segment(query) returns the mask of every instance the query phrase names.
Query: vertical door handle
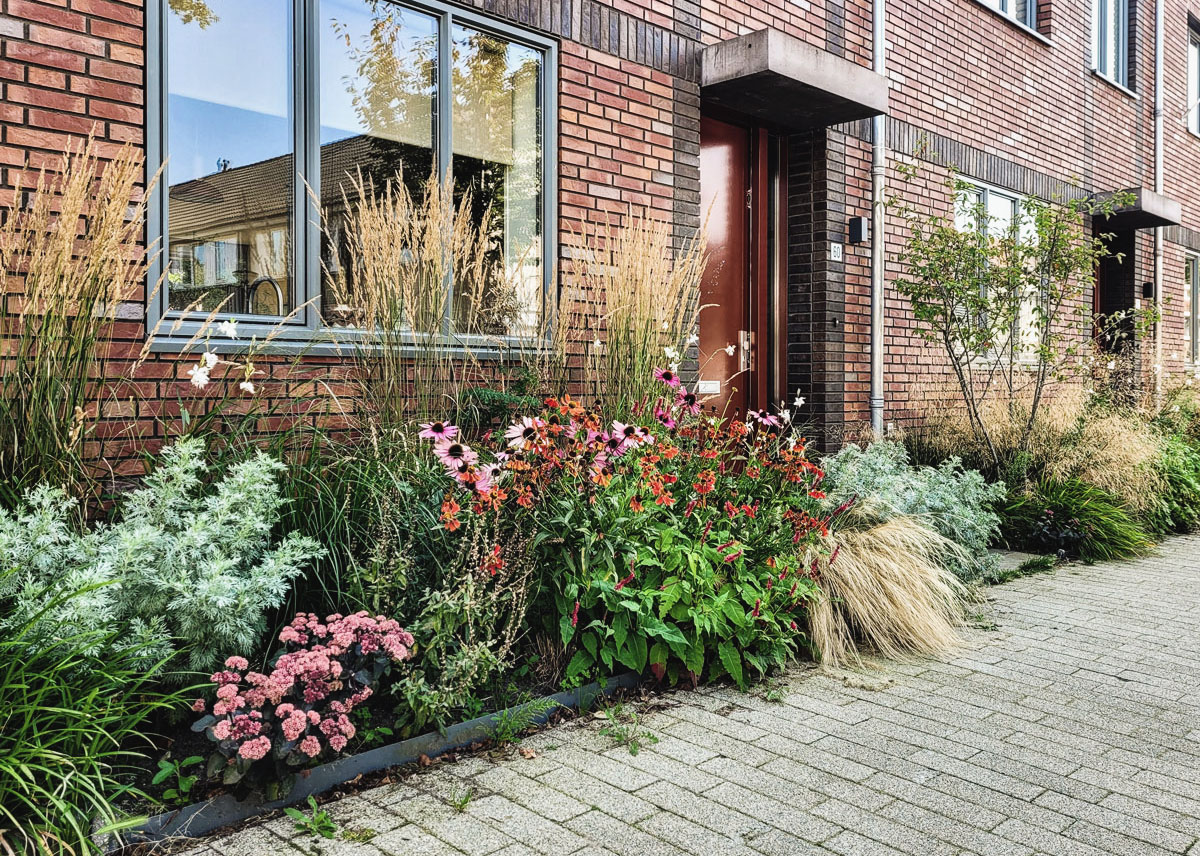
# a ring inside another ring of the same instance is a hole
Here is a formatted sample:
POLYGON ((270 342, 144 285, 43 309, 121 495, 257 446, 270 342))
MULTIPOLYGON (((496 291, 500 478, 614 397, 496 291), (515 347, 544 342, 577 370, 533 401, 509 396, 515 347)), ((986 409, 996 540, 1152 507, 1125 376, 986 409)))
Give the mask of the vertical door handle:
POLYGON ((751 366, 751 356, 752 340, 750 331, 744 330, 739 330, 739 344, 740 362, 739 371, 746 372, 750 370, 751 366))

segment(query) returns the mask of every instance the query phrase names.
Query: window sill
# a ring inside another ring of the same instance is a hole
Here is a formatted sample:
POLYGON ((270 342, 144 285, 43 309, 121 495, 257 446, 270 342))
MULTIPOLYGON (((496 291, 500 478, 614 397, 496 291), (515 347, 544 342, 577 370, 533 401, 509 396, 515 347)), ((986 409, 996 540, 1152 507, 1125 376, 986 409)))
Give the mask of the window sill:
MULTIPOLYGON (((181 336, 158 336, 149 344, 150 353, 169 355, 186 355, 192 359, 207 350, 220 355, 243 355, 253 348, 255 354, 263 355, 333 357, 348 358, 357 346, 352 337, 344 336, 337 337, 327 330, 314 333, 296 331, 292 336, 278 336, 264 344, 260 339, 256 344, 250 336, 234 339, 213 337, 203 340, 181 336)), ((467 354, 486 360, 515 360, 526 354, 548 352, 551 344, 547 341, 536 343, 528 339, 515 336, 495 337, 473 336, 456 343, 442 345, 447 352, 467 354)), ((415 343, 400 346, 401 353, 414 356, 428 349, 415 343)))
POLYGON ((1053 42, 1046 36, 1037 30, 981 0, 974 0, 974 2, 1018 30, 1047 46, 1053 46, 1053 42))
POLYGON ((1134 100, 1140 100, 1138 93, 1094 68, 1091 71, 1092 75, 1104 83, 1116 89, 1134 100))

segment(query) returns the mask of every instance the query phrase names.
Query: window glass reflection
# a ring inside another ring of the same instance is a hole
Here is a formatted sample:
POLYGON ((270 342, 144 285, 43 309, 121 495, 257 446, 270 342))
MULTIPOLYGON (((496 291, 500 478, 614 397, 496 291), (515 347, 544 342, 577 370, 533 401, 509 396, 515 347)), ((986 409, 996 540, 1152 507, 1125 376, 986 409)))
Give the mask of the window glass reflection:
POLYGON ((292 310, 292 254, 295 171, 292 106, 292 25, 290 0, 207 0, 209 14, 198 18, 170 8, 167 14, 168 61, 167 66, 168 132, 166 138, 169 233, 167 299, 169 308, 282 316, 292 310))
POLYGON ((453 27, 453 176, 456 195, 470 194, 477 222, 488 222, 498 275, 475 289, 455 289, 454 322, 456 329, 477 329, 481 317, 493 328, 487 332, 528 332, 536 327, 541 313, 542 264, 541 235, 542 140, 540 136, 542 56, 538 51, 462 25, 453 27))

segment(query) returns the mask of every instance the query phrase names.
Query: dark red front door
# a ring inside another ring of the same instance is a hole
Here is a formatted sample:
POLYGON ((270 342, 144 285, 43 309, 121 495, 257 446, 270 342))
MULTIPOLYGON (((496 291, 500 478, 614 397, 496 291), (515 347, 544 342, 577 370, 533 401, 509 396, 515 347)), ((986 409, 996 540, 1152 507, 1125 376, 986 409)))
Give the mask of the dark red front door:
POLYGON ((784 396, 786 367, 782 365, 783 341, 786 336, 784 282, 786 276, 781 237, 786 233, 782 200, 786 198, 784 158, 780 141, 761 127, 743 126, 702 115, 700 169, 702 212, 707 212, 709 262, 702 288, 699 329, 700 367, 697 393, 719 409, 744 417, 746 410, 780 403, 784 396))
POLYGON ((751 133, 749 129, 704 116, 701 120, 700 174, 702 209, 708 216, 708 244, 710 257, 702 289, 699 328, 700 368, 697 392, 720 410, 728 405, 729 412, 744 415, 750 399, 748 394, 752 359, 749 316, 750 272, 750 173, 751 133))

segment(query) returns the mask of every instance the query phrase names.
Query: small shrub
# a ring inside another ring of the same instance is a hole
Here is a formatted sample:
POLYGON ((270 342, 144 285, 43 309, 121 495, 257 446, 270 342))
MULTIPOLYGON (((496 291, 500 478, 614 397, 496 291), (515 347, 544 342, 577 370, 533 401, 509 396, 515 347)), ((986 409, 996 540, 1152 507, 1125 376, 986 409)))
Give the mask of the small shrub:
POLYGON ((311 813, 307 815, 299 809, 290 807, 285 809, 285 813, 294 823, 294 827, 297 832, 305 833, 315 838, 334 839, 338 831, 338 827, 328 812, 319 807, 314 796, 307 797, 307 804, 311 813))
MULTIPOLYGON (((255 785, 289 790, 296 770, 308 766, 325 752, 341 753, 357 732, 349 714, 372 695, 381 677, 396 663, 409 659, 414 639, 393 620, 360 613, 351 616, 331 615, 322 622, 313 614, 300 614, 278 635, 285 648, 268 675, 251 671, 245 657, 233 656, 225 660, 226 669, 211 675, 217 687, 212 711, 192 725, 193 731, 203 731, 217 746, 208 763, 208 776, 220 775, 222 784, 244 791, 255 785)), ((207 704, 198 699, 193 708, 201 712, 207 704)))
POLYGON ((0 509, 0 566, 17 570, 0 583, 0 599, 13 602, 12 617, 0 620, 1 627, 40 615, 39 632, 27 634, 31 640, 60 634, 112 633, 152 662, 171 651, 176 639, 189 645, 189 665, 196 670, 212 669, 225 650, 255 651, 264 632, 266 611, 281 604, 305 563, 322 553, 316 542, 293 533, 272 545, 272 532, 283 504, 276 478, 283 465, 260 453, 233 466, 211 490, 203 484, 209 473, 202 442, 186 439, 166 449, 143 487, 119 503, 119 522, 79 531, 73 513, 76 501, 61 490, 42 486, 31 491, 13 514, 0 509), (61 598, 68 591, 83 592, 77 597, 61 598))
POLYGON ((947 569, 946 553, 959 553, 958 561, 966 560, 965 550, 914 518, 896 517, 867 528, 841 527, 836 534, 837 549, 819 565, 817 576, 821 594, 811 611, 811 635, 823 663, 835 666, 858 661, 860 643, 886 658, 901 658, 914 655, 941 655, 959 646, 965 586, 947 569))
POLYGON ((1194 530, 1200 522, 1200 449, 1179 436, 1169 436, 1163 440, 1156 468, 1162 484, 1162 489, 1156 493, 1145 515, 1146 521, 1151 530, 1159 534, 1184 533, 1194 530))
POLYGON ((1002 514, 1002 535, 1011 547, 1037 552, 1046 552, 1080 558, 1088 562, 1122 559, 1145 554, 1154 544, 1134 515, 1113 494, 1076 479, 1061 481, 1043 477, 1030 489, 1010 494, 1002 514))
POLYGON ((935 467, 911 467, 905 447, 898 442, 880 441, 863 448, 851 444, 824 461, 830 501, 836 504, 854 499, 859 516, 869 516, 881 522, 900 516, 918 517, 945 537, 964 548, 965 552, 945 551, 943 557, 953 572, 964 581, 977 579, 993 567, 996 559, 988 552, 989 543, 999 534, 999 518, 991 507, 1005 497, 1004 484, 988 484, 979 472, 963 469, 959 458, 950 458, 935 467))

